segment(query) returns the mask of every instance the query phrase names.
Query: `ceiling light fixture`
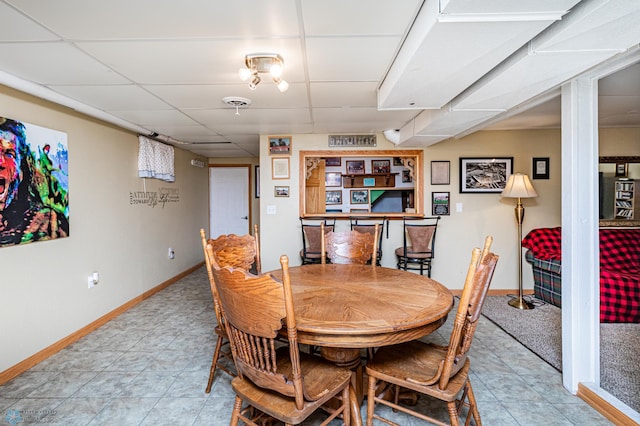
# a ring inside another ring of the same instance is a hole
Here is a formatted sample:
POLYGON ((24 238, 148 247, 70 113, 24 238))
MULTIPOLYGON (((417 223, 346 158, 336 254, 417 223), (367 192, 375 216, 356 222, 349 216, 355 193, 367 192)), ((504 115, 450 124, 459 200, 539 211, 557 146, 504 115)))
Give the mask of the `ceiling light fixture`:
POLYGON ((239 76, 242 81, 246 81, 250 79, 249 88, 254 91, 261 80, 259 74, 269 74, 272 80, 277 86, 280 92, 285 92, 289 86, 288 82, 281 78, 284 66, 284 60, 279 54, 271 53, 254 53, 245 56, 245 67, 239 69, 239 76))

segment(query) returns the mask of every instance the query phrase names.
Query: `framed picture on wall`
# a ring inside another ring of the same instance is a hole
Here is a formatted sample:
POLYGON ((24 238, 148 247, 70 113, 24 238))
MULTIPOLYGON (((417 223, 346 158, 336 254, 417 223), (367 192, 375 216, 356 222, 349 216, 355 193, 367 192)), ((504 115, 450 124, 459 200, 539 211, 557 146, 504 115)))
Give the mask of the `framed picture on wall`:
POLYGON ((365 164, 364 160, 356 160, 352 161, 346 161, 346 173, 349 174, 364 174, 365 172, 365 164))
POLYGON ((340 172, 326 172, 325 175, 325 186, 328 187, 338 187, 342 186, 342 176, 340 172))
POLYGON ((449 215, 450 213, 450 192, 432 192, 432 215, 436 216, 449 215))
POLYGON ((342 204, 342 191, 340 190, 332 190, 330 191, 326 191, 325 196, 325 204, 330 205, 342 204))
POLYGON ((255 164, 254 179, 255 198, 260 198, 260 166, 255 164))
POLYGON ((269 146, 269 155, 291 155, 291 144, 292 140, 291 136, 268 136, 269 146))
POLYGON ((509 177, 513 172, 513 157, 479 157, 475 158, 460 158, 460 193, 500 193, 504 188, 509 177))
POLYGON ((272 179, 289 179, 289 158, 272 158, 272 179))
POLYGON ((328 157, 326 158, 325 159, 325 164, 327 167, 340 166, 341 166, 341 157, 328 157))
POLYGON ((289 197, 290 187, 288 186, 275 186, 274 189, 274 196, 277 197, 289 197))
POLYGON ((372 160, 372 173, 377 174, 386 174, 390 173, 390 160, 372 160))
POLYGON ((351 190, 350 193, 350 198, 351 204, 368 204, 369 202, 369 191, 367 190, 351 190))
POLYGON ((535 156, 532 160, 532 179, 549 179, 549 157, 540 158, 542 157, 537 158, 535 156))
POLYGON ((450 185, 450 161, 431 161, 431 185, 450 185))

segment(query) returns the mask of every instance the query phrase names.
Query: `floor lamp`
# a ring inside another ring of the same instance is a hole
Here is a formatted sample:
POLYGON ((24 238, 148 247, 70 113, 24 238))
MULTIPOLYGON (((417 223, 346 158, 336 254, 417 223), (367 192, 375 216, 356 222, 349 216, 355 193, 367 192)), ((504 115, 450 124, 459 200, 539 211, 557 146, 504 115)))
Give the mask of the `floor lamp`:
POLYGON ((501 195, 506 198, 517 198, 517 203, 515 209, 515 213, 517 225, 518 247, 518 298, 511 299, 508 303, 511 306, 522 310, 534 308, 533 304, 523 299, 522 268, 522 227, 525 211, 524 207, 521 201, 522 198, 533 198, 538 196, 528 176, 520 173, 511 174, 501 195))

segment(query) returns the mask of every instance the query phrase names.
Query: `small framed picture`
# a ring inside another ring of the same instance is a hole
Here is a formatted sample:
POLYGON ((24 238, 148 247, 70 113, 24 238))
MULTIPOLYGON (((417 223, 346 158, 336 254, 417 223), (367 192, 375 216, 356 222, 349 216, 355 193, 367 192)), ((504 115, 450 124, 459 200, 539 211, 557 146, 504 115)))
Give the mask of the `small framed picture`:
POLYGON ((411 170, 405 169, 403 170, 402 171, 402 182, 404 183, 408 183, 412 182, 412 179, 410 171, 411 170))
POLYGON ((628 163, 618 162, 620 163, 616 163, 615 170, 615 177, 627 177, 628 171, 628 163))
POLYGON ((326 158, 325 159, 325 166, 330 167, 337 166, 341 166, 341 157, 328 157, 326 158))
POLYGON ((342 186, 342 176, 340 172, 326 172, 325 175, 325 186, 328 187, 338 187, 342 186))
POLYGON ((377 174, 386 174, 390 173, 390 160, 372 160, 372 173, 377 174))
POLYGON ((274 189, 274 193, 275 197, 289 197, 290 187, 288 186, 275 186, 274 189))
POLYGON ((450 215, 450 192, 432 192, 432 215, 437 216, 450 215))
POLYGON ((269 144, 269 155, 291 155, 291 144, 292 140, 291 136, 268 136, 269 144))
POLYGON ((474 158, 460 158, 460 193, 498 193, 502 192, 510 175, 513 173, 513 157, 478 157, 474 158))
POLYGON ((369 191, 367 190, 351 190, 350 193, 350 198, 351 204, 368 204, 369 202, 369 191))
POLYGON ((431 161, 431 185, 450 185, 450 161, 431 161))
POLYGON ((393 166, 402 166, 404 165, 402 159, 399 157, 393 157, 393 166))
POLYGON ((272 179, 289 179, 290 175, 289 174, 289 158, 272 158, 272 179))
POLYGON ((366 177, 364 178, 363 179, 363 186, 368 187, 374 187, 376 183, 374 177, 366 177))
POLYGON ((259 165, 255 165, 254 177, 255 181, 254 184, 255 194, 255 198, 260 198, 260 167, 259 165))
POLYGON ((364 160, 356 160, 352 161, 346 161, 346 173, 349 174, 364 174, 365 172, 365 164, 364 160))
POLYGON ((354 213, 369 213, 369 209, 357 208, 353 208, 349 210, 351 211, 349 212, 354 213))
POLYGON ((549 157, 537 157, 539 158, 534 157, 532 160, 532 179, 549 179, 549 157))
POLYGON ((330 205, 342 204, 342 191, 330 190, 332 191, 326 191, 325 200, 326 198, 325 204, 330 205))

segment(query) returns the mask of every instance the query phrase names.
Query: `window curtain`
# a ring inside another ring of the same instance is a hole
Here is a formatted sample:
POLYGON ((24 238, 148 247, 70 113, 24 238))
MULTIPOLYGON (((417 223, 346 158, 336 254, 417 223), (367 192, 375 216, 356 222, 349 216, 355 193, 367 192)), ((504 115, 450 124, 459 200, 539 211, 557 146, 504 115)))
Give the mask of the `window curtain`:
POLYGON ((154 178, 169 182, 175 182, 174 167, 174 147, 155 141, 143 136, 139 136, 138 176, 145 178, 154 178))

